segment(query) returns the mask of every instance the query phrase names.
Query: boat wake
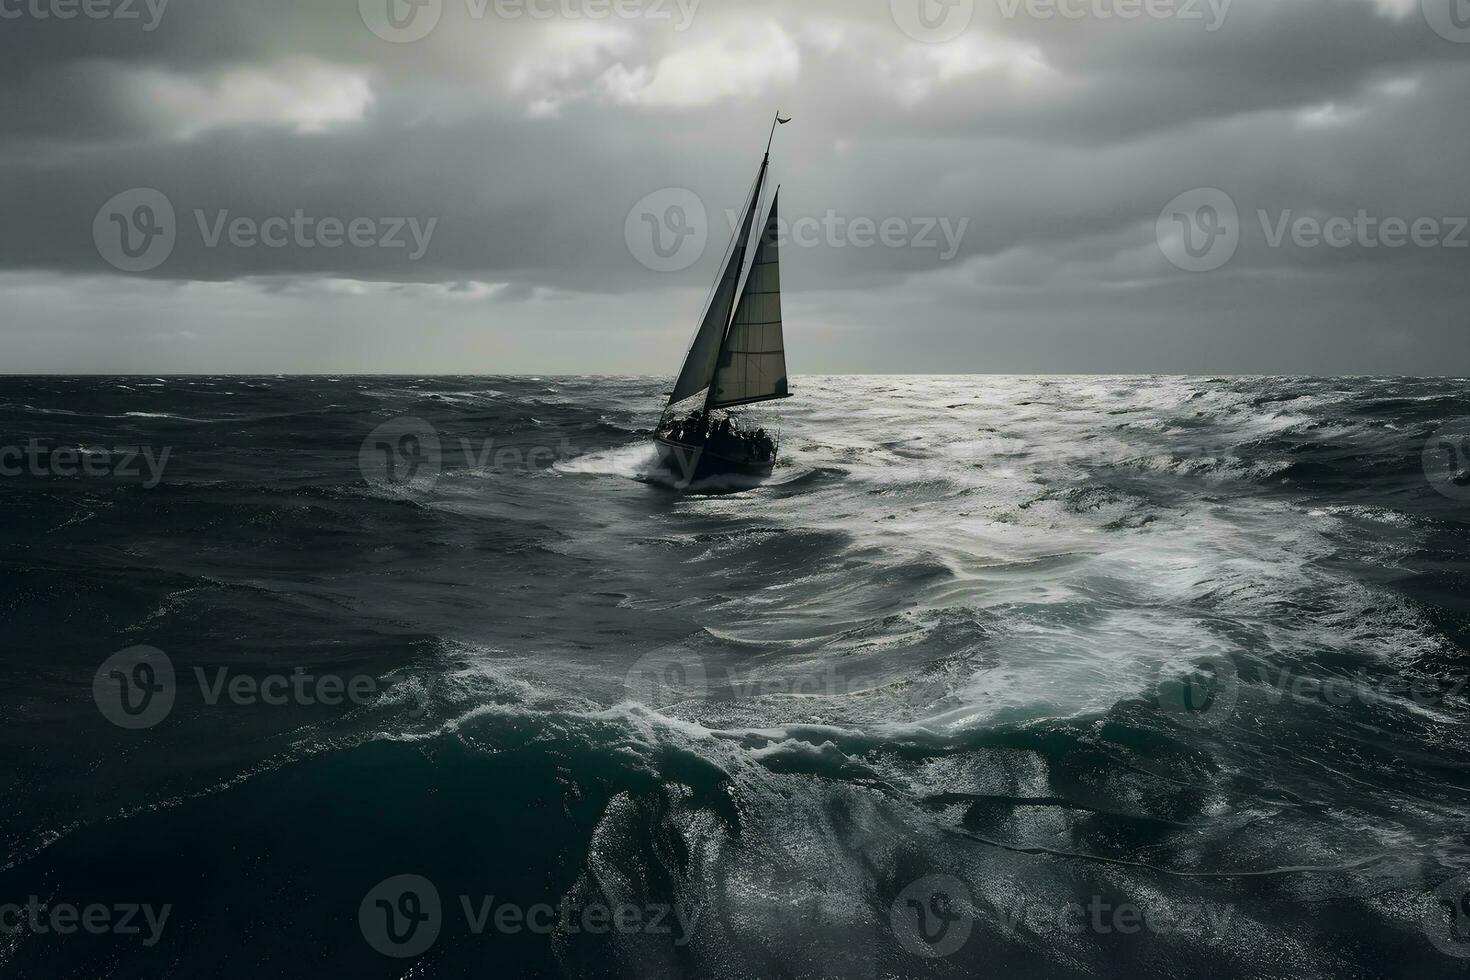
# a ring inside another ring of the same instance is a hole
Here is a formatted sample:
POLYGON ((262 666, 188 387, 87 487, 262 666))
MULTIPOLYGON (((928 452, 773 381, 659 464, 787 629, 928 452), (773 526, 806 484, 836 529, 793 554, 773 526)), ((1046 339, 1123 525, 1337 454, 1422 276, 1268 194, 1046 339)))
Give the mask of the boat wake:
POLYGON ((571 475, 600 475, 615 476, 643 480, 649 473, 658 471, 658 455, 652 444, 642 443, 578 456, 574 459, 558 462, 553 468, 557 473, 571 475))

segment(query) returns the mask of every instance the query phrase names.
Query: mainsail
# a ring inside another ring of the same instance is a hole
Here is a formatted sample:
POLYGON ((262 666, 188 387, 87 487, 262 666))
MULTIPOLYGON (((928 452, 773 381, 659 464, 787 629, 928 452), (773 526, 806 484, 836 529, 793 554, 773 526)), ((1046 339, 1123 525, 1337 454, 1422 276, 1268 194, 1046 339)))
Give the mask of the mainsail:
POLYGON ((747 246, 768 166, 768 158, 761 166, 752 194, 748 202, 727 263, 713 293, 703 321, 687 356, 669 400, 670 406, 707 389, 711 383, 728 328, 747 254, 747 246))
POLYGON ((769 217, 725 341, 720 350, 709 407, 724 408, 789 397, 782 325, 779 254, 778 193, 772 201, 769 217))

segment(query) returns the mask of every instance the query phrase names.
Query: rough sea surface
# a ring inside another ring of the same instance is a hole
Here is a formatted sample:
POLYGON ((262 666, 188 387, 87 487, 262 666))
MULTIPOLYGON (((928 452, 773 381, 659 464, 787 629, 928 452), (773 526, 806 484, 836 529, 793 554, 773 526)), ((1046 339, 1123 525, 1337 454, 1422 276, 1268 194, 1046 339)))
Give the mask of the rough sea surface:
POLYGON ((1469 457, 1470 381, 1262 378, 798 378, 783 412, 781 463, 770 482, 743 493, 681 493, 645 477, 663 380, 596 378, 0 378, 0 491, 0 907, 0 977, 526 977, 1437 978, 1470 974, 1469 457))

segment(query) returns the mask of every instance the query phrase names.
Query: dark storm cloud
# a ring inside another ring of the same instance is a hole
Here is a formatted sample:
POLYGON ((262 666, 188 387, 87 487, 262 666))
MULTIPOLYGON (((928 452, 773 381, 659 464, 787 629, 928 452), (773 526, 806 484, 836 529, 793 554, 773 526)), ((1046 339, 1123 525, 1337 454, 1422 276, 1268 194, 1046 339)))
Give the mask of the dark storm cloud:
POLYGON ((0 81, 13 82, 64 63, 91 60, 166 66, 183 70, 203 70, 222 63, 246 61, 265 55, 320 54, 349 57, 354 50, 368 55, 376 42, 363 31, 353 3, 277 0, 86 0, 106 13, 90 17, 82 13, 83 0, 3 0, 0 11, 0 81), (56 12, 70 7, 71 17, 59 17, 56 12), (34 15, 38 7, 45 16, 34 15))
MULTIPOLYGON (((1453 249, 1273 246, 1258 217, 1450 217, 1470 212, 1459 163, 1470 155, 1462 108, 1470 94, 1470 48, 1432 31, 1417 2, 1401 0, 1235 0, 1212 30, 1200 22, 1039 19, 979 0, 970 28, 946 43, 918 43, 900 29, 886 3, 694 3, 686 31, 665 20, 467 17, 465 0, 447 0, 439 28, 418 43, 388 44, 367 30, 355 3, 170 1, 150 31, 148 6, 137 0, 143 21, 0 19, 0 215, 0 268, 16 276, 128 276, 107 263, 92 234, 102 203, 132 188, 155 188, 174 208, 177 239, 165 261, 134 275, 131 283, 254 282, 259 303, 342 304, 342 295, 290 286, 316 277, 443 286, 419 300, 515 311, 549 294, 567 297, 557 315, 578 323, 577 296, 619 295, 668 319, 691 315, 648 298, 673 288, 702 291, 731 230, 726 218, 751 178, 770 111, 779 103, 799 117, 779 138, 783 216, 810 236, 787 247, 787 289, 813 319, 860 325, 899 316, 933 322, 932 341, 988 367, 1044 366, 1040 337, 1162 370, 1160 331, 1185 332, 1169 349, 1216 350, 1215 335, 1188 337, 1191 314, 1230 305, 1254 324, 1299 315, 1305 337, 1332 328, 1367 340, 1383 333, 1383 309, 1395 309, 1410 348, 1444 346, 1467 254, 1453 249), (1192 275, 1168 263, 1154 228, 1166 201, 1193 188, 1220 188, 1240 209, 1239 247, 1220 269, 1192 275), (671 274, 645 269, 623 238, 631 206, 661 188, 690 188, 708 211, 708 243, 699 260, 671 274), (263 223, 372 221, 361 247, 287 235, 276 248, 259 242, 263 223), (987 321, 1015 356, 1013 365, 978 362, 987 321), (230 222, 246 218, 244 244, 231 242, 230 222), (382 246, 395 221, 402 247, 382 246), (884 226, 896 245, 873 242, 884 226)), ((914 344, 888 350, 874 338, 869 368, 915 365, 914 344)), ((1280 346, 1255 327, 1241 328, 1245 349, 1266 367, 1280 346)), ((544 305, 499 327, 514 337, 550 314, 544 305)))
MULTIPOLYGON (((1257 111, 1352 97, 1373 80, 1448 63, 1464 63, 1466 51, 1433 33, 1419 16, 1392 19, 1377 12, 1373 3, 1354 0, 1240 0, 1228 6, 1221 28, 1210 33, 1194 22, 1134 22, 1106 27, 1055 20, 990 20, 998 35, 1035 47, 1048 65, 1072 80, 1037 97, 1007 84, 1004 66, 976 76, 972 83, 941 88, 894 122, 930 138, 939 133, 980 138, 1009 135, 1037 141, 1091 145, 1128 140, 1150 132, 1257 111)), ((870 117, 871 101, 852 98, 851 87, 830 90, 827 108, 856 127, 870 117)), ((880 102, 893 85, 893 75, 873 74, 855 83, 880 102)), ((830 60, 835 71, 848 63, 840 53, 830 60)))

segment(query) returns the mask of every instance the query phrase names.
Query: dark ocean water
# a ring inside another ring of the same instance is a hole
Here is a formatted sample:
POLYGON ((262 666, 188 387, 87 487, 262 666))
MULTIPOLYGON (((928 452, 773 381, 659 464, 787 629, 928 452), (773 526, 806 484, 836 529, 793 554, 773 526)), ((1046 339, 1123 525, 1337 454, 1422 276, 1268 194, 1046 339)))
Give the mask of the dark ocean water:
POLYGON ((1378 379, 898 378, 802 378, 784 419, 782 464, 767 486, 735 495, 680 494, 642 477, 663 382, 606 378, 0 379, 1 664, 0 976, 32 977, 1461 977, 1470 973, 1470 588, 1470 382, 1378 379))

